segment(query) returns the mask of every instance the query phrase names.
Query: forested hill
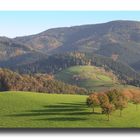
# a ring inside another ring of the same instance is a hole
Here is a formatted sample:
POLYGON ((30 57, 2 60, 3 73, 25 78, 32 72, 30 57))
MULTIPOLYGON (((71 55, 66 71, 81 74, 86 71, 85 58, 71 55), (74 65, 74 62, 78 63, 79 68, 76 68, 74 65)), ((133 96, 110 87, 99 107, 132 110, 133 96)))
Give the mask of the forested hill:
POLYGON ((85 65, 91 65, 99 67, 103 67, 106 71, 112 71, 118 78, 122 83, 125 83, 135 85, 139 85, 140 74, 138 73, 132 68, 130 66, 119 61, 114 61, 113 59, 106 57, 105 57, 98 55, 92 54, 88 54, 77 52, 72 53, 58 54, 57 54, 49 56, 47 59, 40 60, 33 63, 22 65, 15 67, 16 66, 12 67, 9 68, 15 70, 13 71, 17 71, 20 73, 32 74, 35 73, 42 73, 55 74, 58 72, 62 71, 62 70, 72 66, 85 65), (135 81, 135 84, 133 84, 133 81, 135 81))
MULTIPOLYGON (((78 26, 58 28, 49 29, 45 31, 35 35, 19 37, 12 39, 7 38, 5 37, 1 37, 0 40, 0 62, 6 59, 6 60, 11 59, 12 56, 15 60, 19 59, 14 57, 19 57, 21 58, 21 54, 24 61, 24 55, 29 54, 30 54, 30 58, 34 57, 36 54, 36 59, 41 59, 38 55, 39 52, 41 56, 46 55, 54 54, 59 53, 71 52, 76 51, 80 52, 89 53, 88 52, 97 54, 118 60, 129 65, 138 71, 139 71, 139 67, 136 67, 135 63, 139 65, 140 59, 140 22, 136 21, 117 20, 119 21, 113 21, 105 23, 78 26)), ((33 63, 33 58, 32 61, 33 63)))
POLYGON ((112 70, 115 75, 124 83, 128 83, 139 86, 140 84, 140 73, 139 75, 140 67, 139 68, 140 60, 140 22, 136 21, 119 20, 105 23, 86 25, 77 26, 69 27, 65 27, 49 29, 45 31, 38 34, 28 36, 18 37, 12 39, 5 37, 0 37, 0 67, 4 68, 8 68, 12 70, 17 71, 21 73, 30 73, 30 74, 39 72, 44 73, 55 73, 70 66, 81 65, 91 65, 103 67, 107 70, 112 70), (73 53, 77 53, 76 55, 73 53))
POLYGON ((87 90, 86 89, 75 86, 70 85, 54 79, 53 76, 44 74, 43 75, 39 74, 33 75, 21 75, 15 72, 11 71, 7 69, 0 69, 0 91, 7 91, 11 90, 18 91, 31 91, 47 93, 61 93, 78 94, 87 94, 87 90))
POLYGON ((99 24, 84 25, 78 26, 59 28, 50 29, 43 32, 35 35, 22 37, 18 37, 14 39, 16 41, 24 44, 35 50, 37 50, 41 52, 49 54, 58 53, 70 52, 72 51, 89 52, 94 53, 109 57, 114 57, 119 60, 128 64, 137 63, 140 59, 139 54, 140 56, 140 22, 134 21, 130 21, 120 20, 118 21, 113 21, 105 23, 99 24))

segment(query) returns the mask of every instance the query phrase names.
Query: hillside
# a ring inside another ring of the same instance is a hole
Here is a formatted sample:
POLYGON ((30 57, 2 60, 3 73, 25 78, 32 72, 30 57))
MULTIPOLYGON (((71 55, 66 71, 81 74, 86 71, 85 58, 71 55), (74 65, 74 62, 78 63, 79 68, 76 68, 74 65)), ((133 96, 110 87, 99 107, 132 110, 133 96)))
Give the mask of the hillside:
POLYGON ((23 43, 29 46, 33 49, 38 50, 42 52, 50 54, 55 53, 61 53, 74 51, 89 52, 102 55, 104 56, 111 57, 111 58, 115 55, 117 59, 128 64, 130 64, 134 63, 139 60, 140 60, 139 56, 140 54, 140 22, 134 21, 125 21, 121 20, 123 21, 113 21, 105 23, 99 24, 85 25, 69 27, 59 28, 50 29, 41 33, 35 35, 15 38, 15 40, 23 43))
MULTIPOLYGON (((135 63, 139 61, 140 61, 140 22, 136 21, 126 21, 121 20, 119 21, 113 21, 105 23, 99 24, 84 25, 78 26, 49 29, 45 31, 35 35, 19 37, 12 39, 4 37, 0 37, 0 60, 5 60, 9 59, 9 63, 11 57, 17 57, 24 54, 29 53, 30 53, 30 58, 32 55, 31 51, 32 52, 44 53, 46 55, 54 54, 59 53, 71 52, 75 51, 87 53, 92 53, 97 54, 108 57, 109 58, 117 60, 127 64, 131 66, 135 69, 135 63)), ((136 71, 137 69, 139 72, 139 68, 136 67, 136 71)), ((40 58, 37 57, 39 60, 40 58)), ((37 53, 33 54, 34 55, 37 53)))
POLYGON ((34 62, 43 60, 47 58, 48 57, 44 54, 39 52, 33 51, 29 51, 31 52, 27 52, 23 54, 17 55, 19 56, 14 56, 9 59, 4 60, 0 62, 0 67, 4 68, 8 68, 12 70, 23 65, 26 65, 34 63, 34 62))
POLYGON ((63 70, 72 66, 90 65, 104 68, 107 71, 112 71, 121 82, 122 83, 131 84, 136 86, 140 86, 139 85, 140 74, 138 73, 132 68, 130 66, 119 61, 115 61, 110 58, 98 55, 92 54, 88 54, 76 52, 72 53, 58 54, 52 55, 50 56, 45 59, 40 60, 33 63, 16 65, 15 67, 7 67, 9 68, 20 73, 32 74, 35 73, 42 73, 55 74, 63 70), (133 82, 135 80, 138 82, 133 82))
POLYGON ((15 92, 9 91, 11 92, 1 92, 0 95, 0 108, 1 106, 0 113, 0 128, 139 128, 140 126, 139 115, 140 117, 140 110, 135 111, 135 105, 129 104, 127 108, 123 110, 123 115, 121 118, 119 115, 119 110, 115 112, 113 112, 110 118, 112 120, 108 121, 107 122, 107 117, 108 116, 100 114, 101 110, 100 108, 96 108, 95 112, 97 113, 93 114, 92 109, 87 107, 85 103, 87 96, 74 95, 46 94, 42 94, 27 92, 15 92))
POLYGON ((0 69, 0 91, 33 91, 43 93, 41 92, 48 93, 59 93, 64 94, 62 93, 77 94, 87 94, 87 93, 86 89, 77 87, 78 86, 73 85, 73 86, 62 82, 54 79, 52 75, 40 74, 32 75, 21 75, 15 72, 11 71, 7 69, 0 69))
POLYGON ((27 46, 12 39, 5 37, 0 37, 0 61, 6 60, 11 58, 14 57, 19 56, 23 54, 28 53, 31 51, 31 48, 27 46))
POLYGON ((93 90, 97 91, 110 88, 118 84, 120 84, 119 83, 116 76, 111 72, 106 72, 103 68, 99 68, 94 66, 73 66, 75 67, 70 67, 60 72, 55 75, 56 79, 60 80, 66 83, 73 84, 77 85, 77 86, 85 88, 89 90, 93 90))
POLYGON ((20 42, 18 42, 13 39, 12 39, 5 37, 0 37, 0 67, 14 67, 19 64, 22 65, 20 64, 25 64, 32 63, 38 60, 45 58, 46 56, 45 54, 34 50, 30 47, 29 46, 24 44, 20 42))
POLYGON ((31 51, 31 50, 42 53, 49 54, 60 53, 76 51, 99 54, 107 57, 121 61, 130 65, 139 61, 140 61, 139 54, 140 56, 140 22, 134 21, 127 21, 123 20, 121 21, 113 21, 105 23, 99 24, 84 25, 78 26, 59 28, 49 29, 45 31, 35 35, 19 37, 13 39, 5 38, 7 37, 2 37, 0 38, 0 42, 1 58, 2 58, 5 51, 5 55, 8 55, 8 48, 15 51, 9 55, 12 56, 17 56, 20 54, 26 53, 31 51), (20 48, 20 50, 17 50, 17 47, 20 48))
POLYGON ((91 64, 89 65, 102 67, 114 73, 122 83, 131 84, 136 86, 140 86, 140 75, 139 73, 140 69, 139 65, 140 61, 140 22, 136 21, 119 20, 105 23, 86 25, 67 27, 49 29, 45 31, 38 34, 28 36, 18 37, 12 39, 5 37, 0 37, 0 67, 7 68, 20 73, 25 74, 44 73, 51 74, 55 74, 58 72, 71 66, 84 65, 91 64))

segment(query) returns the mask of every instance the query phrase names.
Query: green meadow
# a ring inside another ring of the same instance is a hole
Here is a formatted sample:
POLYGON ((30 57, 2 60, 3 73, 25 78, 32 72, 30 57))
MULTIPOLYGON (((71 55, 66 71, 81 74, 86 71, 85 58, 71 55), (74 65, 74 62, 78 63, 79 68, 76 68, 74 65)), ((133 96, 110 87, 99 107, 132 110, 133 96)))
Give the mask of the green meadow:
POLYGON ((112 72, 107 72, 103 70, 102 69, 97 67, 91 66, 85 65, 87 66, 76 66, 70 67, 56 74, 56 79, 60 80, 66 83, 73 84, 75 84, 81 87, 83 87, 87 89, 92 90, 98 91, 103 90, 116 86, 120 86, 119 82, 117 81, 116 76, 111 73, 112 72))
POLYGON ((119 116, 119 111, 115 111, 112 115, 111 114, 110 121, 107 121, 107 116, 100 113, 101 109, 96 107, 95 111, 97 112, 93 113, 92 114, 92 109, 87 107, 85 103, 87 96, 82 95, 50 94, 35 93, 27 92, 15 92, 10 91, 8 92, 1 92, 0 95, 0 128, 115 128, 129 128, 140 127, 140 123, 139 119, 140 115, 140 106, 136 112, 136 110, 135 105, 131 104, 129 104, 127 108, 123 111, 122 117, 119 116))

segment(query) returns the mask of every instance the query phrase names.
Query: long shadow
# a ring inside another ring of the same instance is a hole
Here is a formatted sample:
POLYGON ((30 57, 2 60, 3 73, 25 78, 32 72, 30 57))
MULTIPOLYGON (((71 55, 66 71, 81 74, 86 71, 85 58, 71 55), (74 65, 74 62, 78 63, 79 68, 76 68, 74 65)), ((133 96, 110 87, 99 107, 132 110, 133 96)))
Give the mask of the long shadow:
POLYGON ((81 115, 79 116, 84 115, 82 116, 87 115, 94 114, 91 112, 87 112, 86 110, 86 106, 85 104, 80 102, 81 103, 61 103, 53 105, 43 106, 43 109, 33 110, 28 110, 24 112, 26 113, 22 113, 9 115, 6 116, 15 117, 24 117, 41 116, 46 116, 46 119, 42 118, 44 119, 33 119, 36 120, 47 120, 54 121, 52 120, 61 121, 71 121, 82 120, 86 120, 83 118, 81 118, 77 116, 78 117, 74 117, 71 115, 81 115), (53 115, 58 115, 58 117, 54 118, 53 115), (48 117, 50 116, 51 118, 48 117), (62 117, 65 116, 67 117, 62 117), (51 116, 52 114, 52 118, 51 116))
POLYGON ((39 121, 41 120, 44 121, 44 120, 55 121, 76 121, 87 120, 85 118, 73 117, 68 117, 70 118, 64 117, 55 117, 57 118, 53 118, 39 119, 35 119, 39 121))
POLYGON ((95 112, 86 112, 82 111, 84 112, 72 112, 67 114, 72 115, 91 115, 96 114, 97 115, 101 115, 103 113, 95 112))
POLYGON ((30 110, 30 112, 51 112, 49 113, 53 112, 57 112, 55 113, 59 112, 57 113, 62 112, 66 112, 64 111, 68 112, 69 110, 69 112, 74 111, 81 111, 86 109, 76 108, 70 108, 64 109, 66 108, 62 109, 64 108, 52 108, 50 109, 49 107, 48 109, 38 110, 30 110))
POLYGON ((85 103, 81 102, 77 103, 61 103, 59 104, 66 105, 79 106, 85 106, 85 103))
POLYGON ((48 105, 43 107, 50 108, 82 108, 86 105, 83 103, 78 103, 80 104, 72 103, 60 103, 56 105, 48 105))
POLYGON ((45 116, 58 115, 67 115, 65 116, 74 115, 81 115, 79 116, 84 115, 88 115, 97 114, 102 114, 100 113, 85 112, 83 111, 81 112, 82 111, 72 112, 59 112, 61 113, 55 112, 47 112, 47 111, 43 113, 42 112, 32 113, 28 112, 30 113, 26 113, 16 114, 8 115, 6 116, 15 117, 24 117, 29 116, 27 117, 34 116, 42 116, 47 115, 45 116))

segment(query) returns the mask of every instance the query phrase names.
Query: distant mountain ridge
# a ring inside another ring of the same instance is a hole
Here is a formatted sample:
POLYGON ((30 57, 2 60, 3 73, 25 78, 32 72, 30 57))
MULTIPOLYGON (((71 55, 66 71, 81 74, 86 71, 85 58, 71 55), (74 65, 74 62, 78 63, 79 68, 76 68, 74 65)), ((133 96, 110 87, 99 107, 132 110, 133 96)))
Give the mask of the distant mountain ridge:
MULTIPOLYGON (((22 73, 26 72, 31 73, 36 71, 39 72, 47 72, 53 69, 53 71, 58 71, 58 64, 54 63, 54 65, 50 62, 55 59, 50 59, 50 56, 55 58, 56 54, 62 55, 68 53, 75 52, 84 53, 92 57, 87 60, 94 59, 93 64, 97 66, 97 65, 101 66, 106 65, 112 70, 123 78, 128 80, 129 74, 131 75, 131 80, 136 79, 134 80, 139 80, 140 62, 140 22, 136 21, 119 20, 113 21, 105 23, 85 25, 49 29, 45 31, 38 34, 28 36, 18 37, 12 39, 4 37, 0 37, 0 67, 9 68, 13 70, 22 72, 22 73), (103 61, 104 57, 107 58, 103 61), (121 68, 122 70, 117 69, 121 68)), ((65 64, 68 65, 70 60, 65 60, 65 64)), ((80 62, 79 57, 76 61, 80 62)), ((61 67, 66 67, 65 65, 61 67)), ((61 58, 56 59, 60 60, 61 58)))
POLYGON ((27 53, 31 51, 31 49, 27 46, 12 39, 4 37, 0 37, 0 60, 7 60, 9 58, 21 55, 27 53))
POLYGON ((132 21, 123 21, 119 20, 121 21, 115 21, 99 24, 87 25, 59 28, 50 29, 41 33, 35 35, 22 37, 18 37, 14 39, 16 41, 24 44, 35 50, 37 50, 44 53, 51 54, 59 53, 76 51, 85 52, 90 52, 103 55, 104 56, 111 57, 115 54, 118 55, 118 59, 127 63, 130 64, 134 63, 140 59, 139 54, 140 56, 140 22, 132 21))

